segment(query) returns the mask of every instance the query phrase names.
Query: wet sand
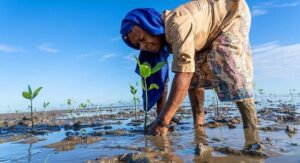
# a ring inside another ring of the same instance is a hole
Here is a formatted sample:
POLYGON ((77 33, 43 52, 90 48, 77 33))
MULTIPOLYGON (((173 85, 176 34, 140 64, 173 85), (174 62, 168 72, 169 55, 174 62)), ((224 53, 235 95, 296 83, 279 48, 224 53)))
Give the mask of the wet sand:
MULTIPOLYGON (((192 121, 191 107, 182 107, 175 116, 181 121, 177 124, 173 123, 174 131, 166 137, 161 137, 145 136, 143 132, 143 111, 138 111, 138 120, 134 120, 134 113, 133 108, 114 108, 106 110, 98 110, 94 109, 78 110, 71 113, 63 110, 59 111, 41 112, 35 113, 35 130, 31 131, 29 113, 7 114, 0 114, 0 162, 113 162, 232 162, 299 162, 300 154, 300 116, 295 107, 287 105, 277 105, 277 107, 260 108, 258 114, 260 129, 256 132, 243 129, 239 112, 235 106, 220 107, 220 114, 216 117, 216 111, 214 106, 207 107, 206 126, 194 129, 192 121)), ((149 122, 153 121, 155 116, 154 109, 149 114, 149 122)))

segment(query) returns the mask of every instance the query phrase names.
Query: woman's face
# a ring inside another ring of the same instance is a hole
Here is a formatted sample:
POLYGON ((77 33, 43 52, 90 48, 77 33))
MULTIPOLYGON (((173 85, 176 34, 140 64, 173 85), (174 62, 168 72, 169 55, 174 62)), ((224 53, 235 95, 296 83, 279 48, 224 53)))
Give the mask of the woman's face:
POLYGON ((153 52, 151 53, 156 53, 160 50, 162 45, 162 41, 160 37, 151 35, 151 34, 139 27, 140 26, 135 25, 131 31, 131 32, 128 33, 128 38, 131 43, 135 46, 142 51, 153 52))

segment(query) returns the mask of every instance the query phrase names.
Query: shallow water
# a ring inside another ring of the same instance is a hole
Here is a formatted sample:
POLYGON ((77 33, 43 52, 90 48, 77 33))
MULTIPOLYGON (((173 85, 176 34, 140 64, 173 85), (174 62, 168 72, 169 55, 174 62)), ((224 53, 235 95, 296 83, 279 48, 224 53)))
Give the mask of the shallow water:
MULTIPOLYGON (((0 162, 45 162, 69 162, 76 163, 103 157, 112 157, 119 154, 139 152, 139 149, 144 148, 150 149, 156 155, 160 155, 159 151, 164 151, 168 153, 168 158, 165 157, 158 160, 163 161, 177 160, 175 162, 265 162, 300 162, 300 133, 300 124, 292 125, 299 130, 297 133, 290 136, 284 130, 274 131, 259 131, 260 140, 264 143, 265 152, 272 157, 265 158, 252 156, 240 156, 222 153, 210 150, 204 151, 200 155, 196 154, 197 144, 201 143, 208 144, 209 147, 229 147, 238 150, 243 150, 245 143, 244 131, 240 123, 235 129, 230 129, 226 126, 214 128, 206 128, 205 131, 201 130, 194 130, 191 115, 180 115, 188 118, 181 120, 182 125, 176 125, 176 130, 167 137, 159 137, 145 136, 140 132, 130 132, 134 133, 128 136, 106 135, 101 136, 105 139, 91 144, 77 144, 74 150, 64 151, 57 151, 52 148, 46 148, 45 145, 55 143, 67 137, 64 129, 58 132, 54 132, 37 137, 45 139, 36 143, 30 144, 21 144, 20 141, 14 142, 0 143, 0 162), (272 145, 266 144, 266 137, 271 139, 272 145)), ((117 122, 121 120, 122 124, 118 124, 114 123, 109 130, 122 129, 130 131, 142 129, 143 123, 137 127, 127 125, 132 119, 122 119, 115 120, 105 120, 105 122, 117 122)), ((85 128, 87 134, 97 131, 107 131, 102 128, 96 127, 85 128)), ((272 121, 260 120, 260 126, 266 126, 277 123, 272 121)), ((232 116, 239 115, 237 110, 231 110, 228 115, 232 116)), ((215 113, 211 111, 207 117, 208 122, 215 113)), ((86 115, 91 116, 98 113, 94 112, 86 115)), ((284 127, 288 124, 281 124, 284 127)), ((191 109, 187 107, 186 109, 191 109)))

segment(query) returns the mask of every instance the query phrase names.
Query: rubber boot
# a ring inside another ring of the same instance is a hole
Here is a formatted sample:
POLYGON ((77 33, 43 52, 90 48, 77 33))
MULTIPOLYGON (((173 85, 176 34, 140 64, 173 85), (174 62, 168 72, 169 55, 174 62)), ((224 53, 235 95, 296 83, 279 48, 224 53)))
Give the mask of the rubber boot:
POLYGON ((205 124, 205 120, 204 103, 204 89, 202 88, 190 88, 188 92, 191 106, 192 108, 194 124, 195 128, 197 126, 204 126, 205 124))

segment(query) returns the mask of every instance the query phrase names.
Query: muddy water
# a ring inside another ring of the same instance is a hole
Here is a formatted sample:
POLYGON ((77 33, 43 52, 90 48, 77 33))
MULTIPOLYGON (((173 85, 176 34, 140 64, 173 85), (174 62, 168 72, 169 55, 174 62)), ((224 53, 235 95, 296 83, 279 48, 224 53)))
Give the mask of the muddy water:
MULTIPOLYGON (((299 115, 297 111, 291 112, 283 109, 271 112, 267 110, 263 112, 258 113, 261 128, 270 126, 271 130, 259 130, 260 145, 263 149, 261 155, 253 154, 244 152, 245 146, 245 140, 250 141, 247 137, 253 133, 243 129, 241 123, 236 123, 234 128, 230 129, 226 123, 219 125, 194 129, 192 122, 191 109, 187 107, 180 111, 177 115, 181 120, 179 124, 175 126, 175 131, 167 137, 162 137, 144 136, 142 130, 143 123, 141 122, 136 126, 128 125, 134 116, 129 109, 117 109, 112 112, 108 110, 106 116, 100 116, 92 119, 90 118, 99 114, 98 112, 84 113, 89 119, 75 119, 80 118, 81 113, 76 114, 76 118, 72 115, 72 120, 70 120, 70 115, 65 113, 57 114, 54 118, 59 121, 60 131, 50 131, 43 135, 31 134, 24 136, 24 133, 12 132, 6 128, 1 128, 0 140, 8 140, 0 144, 0 162, 86 162, 102 162, 131 160, 146 162, 222 162, 300 162, 300 130, 299 115), (70 123, 74 124, 77 120, 82 120, 81 128, 76 131, 63 126, 70 123), (286 125, 291 125, 296 128, 296 132, 286 132, 286 125), (289 116, 294 115, 292 118, 283 118, 284 122, 273 120, 281 116, 289 116), (92 125, 85 124, 85 122, 97 121, 99 123, 92 125), (16 141, 7 138, 15 137, 12 135, 16 135, 16 141), (60 148, 54 148, 58 143, 61 144, 60 148), (111 113, 116 116, 111 117, 111 113), (121 111, 123 111, 119 114, 115 114, 121 111)), ((240 115, 236 108, 223 109, 223 114, 228 120, 240 115)), ((215 109, 208 109, 207 122, 214 121, 215 109)), ((143 118, 142 114, 139 114, 139 118, 143 118)))

